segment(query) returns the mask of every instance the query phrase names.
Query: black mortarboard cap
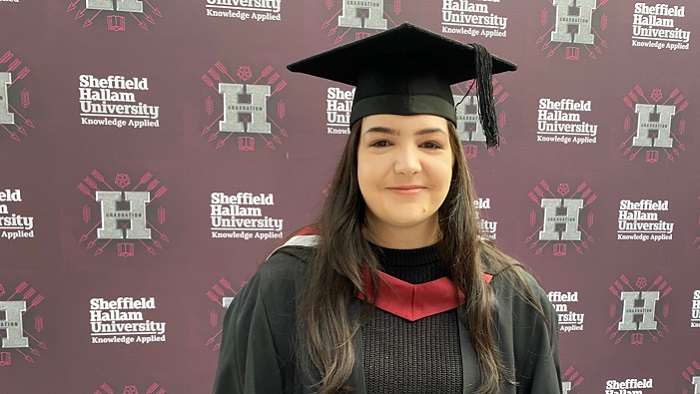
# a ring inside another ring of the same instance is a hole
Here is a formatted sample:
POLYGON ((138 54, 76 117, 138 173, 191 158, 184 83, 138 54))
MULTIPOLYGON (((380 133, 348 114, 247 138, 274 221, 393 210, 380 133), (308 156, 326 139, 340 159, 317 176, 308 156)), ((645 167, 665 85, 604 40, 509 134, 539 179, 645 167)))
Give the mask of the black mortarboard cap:
POLYGON ((517 70, 515 64, 492 55, 483 47, 477 44, 465 44, 437 34, 408 23, 404 23, 397 27, 298 61, 287 66, 289 70, 356 86, 350 121, 351 125, 365 116, 380 114, 410 115, 429 114, 440 116, 456 125, 456 112, 450 85, 476 78, 480 118, 489 147, 498 145, 498 129, 493 100, 492 74, 517 70))

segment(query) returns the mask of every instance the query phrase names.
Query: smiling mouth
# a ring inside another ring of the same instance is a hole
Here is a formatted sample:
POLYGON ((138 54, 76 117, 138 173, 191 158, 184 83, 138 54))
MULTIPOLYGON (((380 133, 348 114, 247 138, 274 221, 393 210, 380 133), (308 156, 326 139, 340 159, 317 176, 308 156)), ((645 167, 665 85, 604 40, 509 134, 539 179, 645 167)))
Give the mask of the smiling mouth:
POLYGON ((396 194, 403 195, 414 195, 426 189, 426 187, 422 186, 415 185, 412 185, 408 186, 403 186, 391 187, 387 188, 387 189, 396 194))

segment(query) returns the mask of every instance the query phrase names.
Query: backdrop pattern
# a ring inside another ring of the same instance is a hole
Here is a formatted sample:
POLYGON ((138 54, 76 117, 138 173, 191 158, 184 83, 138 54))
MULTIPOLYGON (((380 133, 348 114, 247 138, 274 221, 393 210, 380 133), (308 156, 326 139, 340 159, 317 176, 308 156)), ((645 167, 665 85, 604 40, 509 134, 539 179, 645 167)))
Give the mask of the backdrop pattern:
MULTIPOLYGON (((519 65, 519 71, 496 76, 494 95, 502 135, 500 148, 488 151, 476 115, 476 98, 470 93, 458 108, 458 129, 476 181, 483 229, 536 273, 558 312, 564 393, 700 393, 700 155, 698 97, 700 2, 675 0, 663 3, 622 0, 195 0, 1 0, 0 9, 0 392, 14 394, 39 393, 141 394, 204 393, 210 391, 221 338, 221 322, 227 306, 269 251, 291 232, 315 219, 347 132, 352 87, 287 72, 284 65, 308 55, 362 38, 409 21, 463 42, 477 42, 519 65)), ((467 91, 469 82, 453 87, 460 99, 467 91)))

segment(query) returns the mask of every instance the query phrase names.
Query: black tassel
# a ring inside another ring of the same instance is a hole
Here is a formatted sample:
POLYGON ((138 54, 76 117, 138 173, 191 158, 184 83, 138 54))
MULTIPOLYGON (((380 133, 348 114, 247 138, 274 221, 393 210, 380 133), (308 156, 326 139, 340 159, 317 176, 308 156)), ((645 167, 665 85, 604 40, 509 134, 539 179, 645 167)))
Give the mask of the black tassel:
POLYGON ((497 147, 499 143, 498 127, 497 120, 493 98, 492 71, 492 58, 489 52, 483 46, 476 44, 470 44, 474 47, 476 60, 475 63, 475 71, 477 83, 477 90, 479 106, 479 112, 481 124, 486 137, 486 143, 488 148, 497 147))

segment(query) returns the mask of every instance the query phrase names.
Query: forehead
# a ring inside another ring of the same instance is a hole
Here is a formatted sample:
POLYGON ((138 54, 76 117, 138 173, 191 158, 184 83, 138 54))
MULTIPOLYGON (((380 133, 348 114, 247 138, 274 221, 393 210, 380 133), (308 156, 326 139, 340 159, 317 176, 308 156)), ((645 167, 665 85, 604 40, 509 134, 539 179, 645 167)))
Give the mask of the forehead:
POLYGON ((448 121, 444 118, 433 115, 412 115, 408 116, 388 114, 380 114, 378 115, 371 115, 362 119, 362 126, 361 131, 364 132, 374 128, 381 128, 390 129, 397 132, 405 132, 410 133, 426 129, 438 129, 448 132, 448 121))

